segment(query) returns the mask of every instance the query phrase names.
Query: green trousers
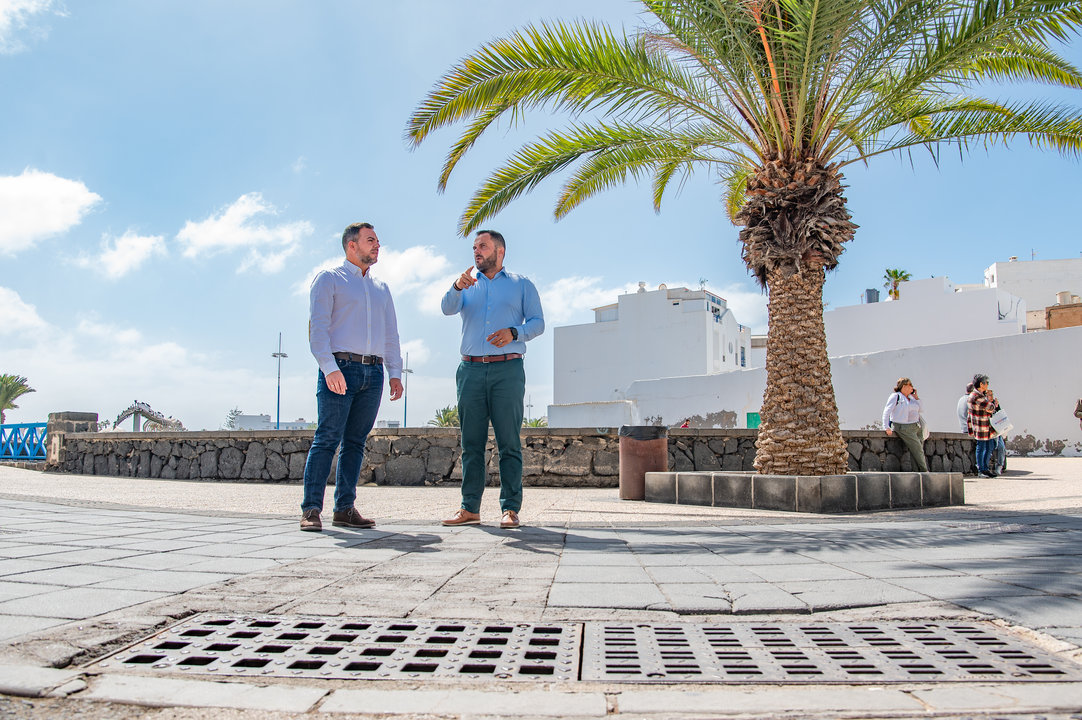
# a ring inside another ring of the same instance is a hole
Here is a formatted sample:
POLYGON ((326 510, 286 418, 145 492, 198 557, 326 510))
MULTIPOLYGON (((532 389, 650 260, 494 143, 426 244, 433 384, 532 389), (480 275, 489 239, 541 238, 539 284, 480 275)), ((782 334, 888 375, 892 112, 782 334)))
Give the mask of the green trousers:
POLYGON ((461 362, 456 374, 462 453, 462 508, 470 512, 479 513, 486 480, 485 450, 490 422, 494 432, 498 449, 501 486, 500 503, 501 511, 519 511, 522 503, 522 470, 521 431, 524 408, 525 380, 523 359, 516 359, 493 363, 461 362))
POLYGON ((906 446, 919 472, 928 472, 928 467, 923 448, 923 439, 919 423, 893 423, 892 428, 897 435, 903 442, 906 446))

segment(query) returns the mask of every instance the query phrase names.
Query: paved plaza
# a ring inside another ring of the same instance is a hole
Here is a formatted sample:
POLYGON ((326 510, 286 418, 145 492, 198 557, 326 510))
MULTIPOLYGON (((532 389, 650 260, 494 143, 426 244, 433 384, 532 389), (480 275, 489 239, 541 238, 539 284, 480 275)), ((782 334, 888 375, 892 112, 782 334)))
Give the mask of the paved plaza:
POLYGON ((1082 458, 1012 458, 1009 473, 998 479, 966 479, 966 507, 834 516, 619 502, 615 489, 526 488, 520 530, 498 529, 497 491, 486 492, 481 526, 445 528, 437 522, 458 507, 458 488, 359 487, 358 508, 379 523, 370 531, 327 527, 321 534, 298 532, 299 485, 190 482, 48 474, 0 466, 0 717, 159 717, 329 717, 385 715, 469 717, 519 715, 528 717, 673 716, 795 717, 1010 716, 1082 717, 1082 682, 843 684, 637 684, 416 680, 350 680, 178 677, 136 669, 102 669, 91 662, 199 613, 296 617, 449 619, 511 623, 606 621, 657 623, 920 620, 983 621, 1069 661, 1082 652, 1082 458))

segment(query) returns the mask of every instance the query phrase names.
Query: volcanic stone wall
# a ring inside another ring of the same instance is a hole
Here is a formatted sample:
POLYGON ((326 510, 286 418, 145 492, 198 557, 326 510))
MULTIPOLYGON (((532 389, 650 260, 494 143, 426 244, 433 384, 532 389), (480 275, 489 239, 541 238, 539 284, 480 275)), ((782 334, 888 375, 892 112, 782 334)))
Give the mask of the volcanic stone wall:
MULTIPOLYGON (((132 433, 58 433, 49 442, 48 470, 82 474, 208 481, 293 482, 302 481, 312 430, 286 431, 170 432, 132 433)), ((534 428, 522 430, 525 485, 568 487, 616 487, 619 473, 619 439, 616 433, 599 433, 591 429, 534 428)), ((434 485, 461 481, 461 452, 456 428, 376 429, 370 434, 360 482, 381 485, 434 485)), ((755 430, 718 430, 674 429, 669 432, 669 469, 674 471, 753 470, 755 430)), ((874 431, 847 431, 849 470, 878 471, 907 471, 914 468, 900 440, 874 431)), ((973 439, 960 434, 934 433, 924 446, 933 472, 973 472, 973 439)), ((489 483, 498 483, 498 459, 493 438, 489 437, 489 483)))

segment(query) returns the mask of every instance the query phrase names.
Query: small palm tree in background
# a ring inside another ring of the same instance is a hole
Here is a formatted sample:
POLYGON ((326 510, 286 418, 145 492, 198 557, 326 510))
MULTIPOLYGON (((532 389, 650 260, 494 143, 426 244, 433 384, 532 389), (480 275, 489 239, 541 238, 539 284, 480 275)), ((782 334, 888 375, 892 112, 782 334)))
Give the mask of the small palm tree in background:
POLYGON ((459 427, 460 425, 457 406, 447 406, 437 411, 434 418, 428 421, 427 425, 439 427, 459 427))
POLYGON ((884 288, 888 289, 888 294, 891 299, 898 300, 900 296, 900 292, 899 287, 901 283, 909 281, 912 277, 909 272, 899 269, 888 269, 885 270, 884 279, 884 288))
POLYGON ((523 418, 523 426, 535 428, 548 427, 548 421, 546 416, 530 419, 523 418))
POLYGON ((922 147, 934 154, 952 144, 961 152, 1017 139, 1077 157, 1082 149, 1082 115, 1078 110, 1046 102, 997 100, 981 96, 991 83, 1017 82, 1082 88, 1082 74, 1051 47, 1076 34, 1082 22, 1080 0, 642 0, 647 25, 630 36, 587 21, 542 23, 488 43, 453 67, 424 98, 409 120, 406 136, 417 145, 443 126, 464 123, 464 132, 452 145, 437 183, 442 191, 458 163, 488 129, 502 119, 516 125, 535 110, 555 110, 571 115, 572 123, 523 146, 482 183, 464 210, 459 229, 465 236, 553 174, 569 171, 554 208, 558 219, 595 194, 628 181, 650 180, 655 210, 674 181, 678 187, 694 170, 709 170, 721 181, 728 215, 738 225, 743 261, 769 295, 766 383, 754 466, 763 474, 836 474, 847 469, 847 445, 841 434, 825 338, 822 297, 825 272, 834 268, 856 228, 846 207, 842 168, 887 153, 903 153, 922 147))
POLYGON ((14 401, 23 395, 37 391, 28 385, 27 377, 11 374, 0 374, 0 424, 5 423, 5 411, 18 408, 14 401))

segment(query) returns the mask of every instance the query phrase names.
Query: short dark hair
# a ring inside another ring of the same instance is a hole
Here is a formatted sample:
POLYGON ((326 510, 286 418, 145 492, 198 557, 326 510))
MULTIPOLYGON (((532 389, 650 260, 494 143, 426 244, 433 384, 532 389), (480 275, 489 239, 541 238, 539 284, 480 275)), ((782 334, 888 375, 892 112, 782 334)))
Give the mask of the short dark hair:
POLYGON ((478 237, 481 234, 489 234, 496 245, 505 250, 506 248, 505 240, 503 235, 497 231, 491 230, 481 230, 476 232, 478 237))
POLYGON ((912 384, 908 377, 900 377, 897 382, 894 389, 894 392, 900 392, 902 387, 912 384))
POLYGON ((349 242, 355 240, 359 234, 361 229, 374 229, 372 224, 365 222, 360 222, 358 223, 354 223, 348 226, 343 233, 342 238, 342 245, 344 252, 348 243, 349 242))
POLYGON ((967 393, 971 393, 973 392, 975 388, 973 382, 969 382, 967 385, 966 390, 967 393))
POLYGON ((974 375, 973 382, 974 390, 979 389, 980 385, 989 381, 989 376, 979 373, 974 375))

